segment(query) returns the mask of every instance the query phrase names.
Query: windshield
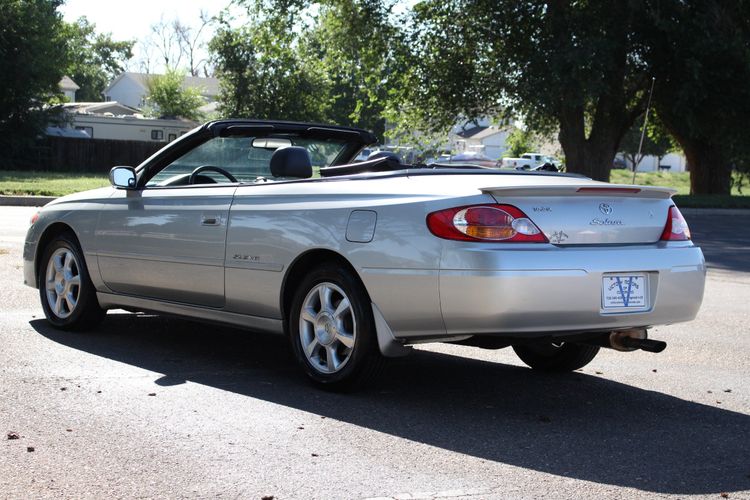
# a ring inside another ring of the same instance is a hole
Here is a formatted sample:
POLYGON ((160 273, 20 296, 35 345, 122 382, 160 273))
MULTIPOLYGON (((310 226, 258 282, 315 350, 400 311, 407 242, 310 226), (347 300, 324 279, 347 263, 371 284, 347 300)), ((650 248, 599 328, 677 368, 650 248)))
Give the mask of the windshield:
MULTIPOLYGON (((158 186, 178 184, 176 180, 183 176, 187 176, 198 167, 207 166, 219 167, 232 175, 240 182, 254 182, 260 178, 271 178, 270 163, 271 157, 278 147, 287 145, 304 147, 309 152, 313 167, 313 177, 319 177, 319 168, 330 166, 347 145, 347 142, 339 139, 319 139, 303 138, 290 134, 271 137, 215 137, 201 144, 166 166, 149 180, 145 186, 158 186)), ((229 182, 226 176, 212 171, 206 171, 201 173, 205 182, 229 182)))

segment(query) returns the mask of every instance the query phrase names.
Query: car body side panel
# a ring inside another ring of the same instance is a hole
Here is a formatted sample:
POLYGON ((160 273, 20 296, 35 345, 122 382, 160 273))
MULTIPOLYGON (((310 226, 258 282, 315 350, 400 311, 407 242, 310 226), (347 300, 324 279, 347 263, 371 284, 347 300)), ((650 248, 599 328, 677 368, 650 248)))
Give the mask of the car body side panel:
MULTIPOLYGON (((170 210, 166 204, 156 212, 109 217, 108 211, 137 201, 138 193, 109 189, 64 198, 45 208, 29 233, 25 249, 25 279, 33 279, 33 260, 39 235, 46 226, 59 220, 70 225, 79 237, 94 282, 107 306, 127 305, 209 319, 233 318, 229 322, 273 330, 281 328, 280 291, 292 263, 303 253, 321 248, 341 255, 353 266, 395 337, 407 341, 486 333, 512 336, 630 328, 691 320, 697 312, 703 296, 705 265, 701 251, 690 242, 656 242, 585 245, 476 243, 444 240, 431 235, 424 221, 428 213, 446 208, 496 201, 491 194, 481 192, 481 186, 576 186, 582 183, 601 184, 576 178, 545 176, 426 175, 359 179, 325 179, 296 182, 269 182, 237 187, 233 199, 231 193, 195 198, 191 206, 197 217, 188 223, 199 225, 199 215, 226 207, 226 240, 191 238, 183 226, 168 229, 170 210), (647 276, 651 300, 648 311, 617 313, 600 310, 603 273, 641 273, 647 276), (134 280, 164 280, 163 269, 170 268, 177 279, 163 297, 150 297, 133 290, 119 292, 134 295, 129 298, 109 291, 99 275, 99 267, 106 273, 137 270, 134 280), (209 312, 205 304, 191 303, 173 290, 181 288, 188 293, 207 293, 227 301, 209 312), (348 227, 355 211, 373 212, 374 232, 364 223, 360 232, 348 227), (119 251, 135 258, 119 270, 108 259, 119 251), (118 231, 123 242, 108 249, 99 245, 118 231), (178 269, 177 265, 210 267, 211 275, 205 278, 195 267, 178 269), (157 260, 144 257, 151 245, 163 252, 157 260), (146 218, 134 226, 130 216, 146 218), (162 217, 164 224, 158 223, 152 216, 162 217)), ((535 218, 534 207, 546 208, 521 196, 513 200, 535 218)), ((660 217, 656 210, 647 236, 650 240, 657 232, 660 217)), ((598 201, 585 210, 600 210, 598 201)), ((619 212, 619 204, 605 202, 619 212)))
MULTIPOLYGON (((227 241, 226 272, 227 310, 280 319, 279 291, 289 267, 299 255, 314 249, 326 249, 341 255, 350 262, 359 274, 373 301, 383 313, 396 336, 444 333, 438 290, 438 283, 441 242, 431 235, 424 224, 415 227, 414 220, 424 221, 431 200, 440 203, 441 196, 432 196, 419 193, 379 191, 368 183, 328 183, 334 191, 323 184, 308 192, 309 185, 256 185, 239 187, 232 207, 227 241), (377 215, 377 223, 371 242, 353 242, 346 239, 348 224, 353 211, 369 210, 377 215), (350 193, 340 193, 349 187, 350 193)), ((475 195, 472 199, 489 200, 487 195, 475 195)))
POLYGON ((222 307, 224 303, 224 261, 227 224, 229 210, 236 187, 231 185, 213 185, 181 188, 148 188, 136 191, 118 190, 102 209, 96 233, 96 250, 103 280, 112 291, 124 294, 212 307, 222 307))

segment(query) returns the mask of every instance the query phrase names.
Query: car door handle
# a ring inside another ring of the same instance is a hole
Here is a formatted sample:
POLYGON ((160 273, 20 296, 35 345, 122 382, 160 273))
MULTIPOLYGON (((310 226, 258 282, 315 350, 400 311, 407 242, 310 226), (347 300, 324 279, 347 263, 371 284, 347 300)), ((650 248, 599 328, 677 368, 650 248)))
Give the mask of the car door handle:
POLYGON ((218 226, 222 224, 222 217, 219 215, 203 215, 201 219, 201 225, 208 226, 218 226))

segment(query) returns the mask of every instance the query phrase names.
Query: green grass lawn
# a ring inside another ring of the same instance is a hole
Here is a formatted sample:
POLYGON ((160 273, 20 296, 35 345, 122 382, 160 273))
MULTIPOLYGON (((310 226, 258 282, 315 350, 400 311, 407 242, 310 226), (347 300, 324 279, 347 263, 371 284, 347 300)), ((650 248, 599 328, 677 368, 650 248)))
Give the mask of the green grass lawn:
MULTIPOLYGON (((660 186, 671 187, 677 190, 678 194, 673 198, 678 206, 696 208, 750 208, 750 186, 745 187, 743 195, 739 193, 735 185, 732 189, 731 196, 725 195, 690 195, 690 176, 688 172, 677 172, 673 173, 661 172, 643 172, 636 174, 635 184, 650 186, 660 186)), ((633 172, 625 170, 612 170, 609 182, 621 184, 631 184, 633 179, 633 172)))
MULTIPOLYGON (((644 172, 636 174, 635 184, 650 186, 660 186, 671 187, 678 190, 679 195, 687 195, 690 191, 690 180, 689 173, 685 172, 666 173, 664 172, 644 172)), ((633 175, 632 171, 616 169, 611 171, 610 178, 610 182, 620 184, 633 184, 633 175)))
MULTIPOLYGON (((25 171, 0 171, 0 195, 19 195, 58 196, 110 185, 106 174, 60 173, 25 171)), ((734 187, 731 196, 711 195, 689 195, 689 173, 642 172, 636 175, 635 183, 641 185, 665 186, 677 189, 679 194, 674 197, 677 204, 682 207, 750 208, 750 186, 745 189, 745 195, 740 195, 734 187)), ((612 170, 610 181, 614 183, 630 184, 632 180, 632 172, 624 170, 612 170)))
POLYGON ((59 196, 110 185, 106 174, 70 173, 61 173, 26 171, 0 171, 0 195, 54 196, 59 196))

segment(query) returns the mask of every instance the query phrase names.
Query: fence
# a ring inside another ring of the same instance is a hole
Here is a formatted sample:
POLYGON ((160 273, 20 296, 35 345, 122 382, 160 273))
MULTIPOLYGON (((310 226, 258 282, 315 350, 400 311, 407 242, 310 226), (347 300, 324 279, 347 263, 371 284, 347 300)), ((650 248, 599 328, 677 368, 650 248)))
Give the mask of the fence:
POLYGON ((163 147, 166 143, 141 141, 128 141, 101 139, 85 139, 47 136, 39 140, 36 145, 25 150, 24 153, 13 158, 5 158, 0 163, 6 169, 16 169, 63 172, 78 172, 107 173, 114 165, 126 165, 135 166, 163 147))

